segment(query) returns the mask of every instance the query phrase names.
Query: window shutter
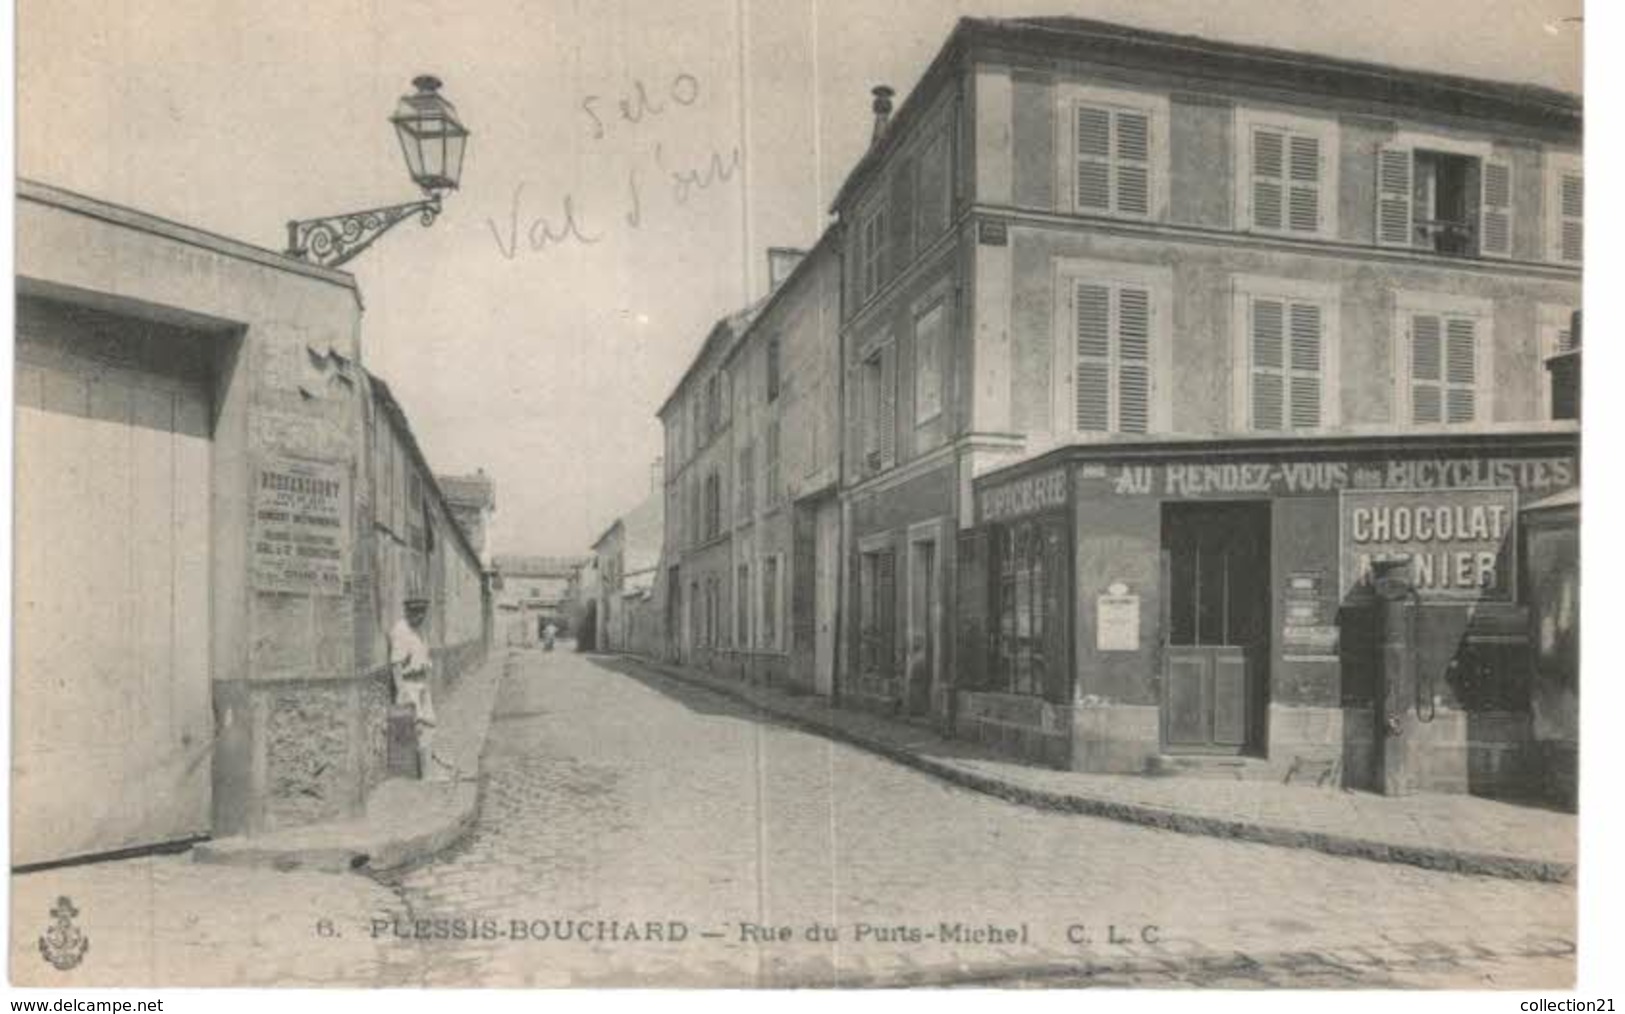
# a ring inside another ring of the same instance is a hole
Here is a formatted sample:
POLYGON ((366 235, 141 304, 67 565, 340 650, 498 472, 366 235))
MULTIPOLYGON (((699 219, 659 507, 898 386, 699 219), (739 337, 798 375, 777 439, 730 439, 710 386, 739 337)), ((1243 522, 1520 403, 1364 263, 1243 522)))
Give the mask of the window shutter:
POLYGON ((895 464, 896 454, 896 386, 895 345, 889 343, 882 351, 881 357, 879 407, 878 423, 879 427, 878 439, 882 468, 888 468, 895 464))
POLYGON ((1442 322, 1440 316, 1429 314, 1417 314, 1412 317, 1411 338, 1411 367, 1412 423, 1436 423, 1442 421, 1441 402, 1441 364, 1442 322))
POLYGON ((1475 421, 1477 373, 1476 366, 1476 322, 1468 318, 1454 317, 1447 320, 1445 335, 1445 379, 1448 386, 1445 421, 1451 423, 1467 423, 1475 421))
POLYGON ((1260 229, 1278 230, 1283 227, 1283 207, 1284 135, 1277 130, 1255 129, 1253 136, 1252 173, 1253 179, 1253 226, 1260 229))
POLYGON ((1378 168, 1376 238, 1379 246, 1412 246, 1413 223, 1412 154, 1409 148, 1383 147, 1378 151, 1378 168))
POLYGON ((1560 178, 1559 211, 1561 218, 1561 230, 1559 240, 1560 260, 1579 263, 1583 257, 1583 179, 1579 174, 1566 174, 1560 178))
POLYGON ((1116 194, 1117 210, 1126 214, 1144 216, 1150 214, 1150 127, 1149 116, 1142 112, 1118 111, 1114 113, 1116 149, 1116 194))
POLYGON ((1110 319, 1110 289, 1101 285, 1079 283, 1074 290, 1076 353, 1075 385, 1076 427, 1078 431, 1105 432, 1110 429, 1111 352, 1110 319))
POLYGON ((1111 210, 1111 136, 1111 114, 1108 110, 1081 105, 1077 107, 1076 144, 1077 171, 1076 176, 1076 201, 1079 210, 1107 211, 1111 210))
POLYGON ((1149 427, 1150 392, 1150 297, 1146 289, 1125 287, 1118 292, 1118 431, 1126 433, 1146 433, 1149 427))
POLYGON ((1293 134, 1290 138, 1290 191, 1288 216, 1290 231, 1317 233, 1320 227, 1321 159, 1319 138, 1313 136, 1293 134))
POLYGON ((1274 430, 1282 428, 1284 394, 1284 304, 1280 300, 1254 299, 1251 304, 1251 397, 1252 427, 1256 430, 1274 430))
POLYGON ((1482 171, 1482 182, 1479 253, 1482 257, 1508 257, 1511 253, 1511 170, 1508 162, 1489 160, 1484 163, 1482 171))
POLYGON ((1321 425, 1321 401, 1323 328, 1321 307, 1312 303, 1292 303, 1290 307, 1289 350, 1290 389, 1288 410, 1290 428, 1315 428, 1321 425))

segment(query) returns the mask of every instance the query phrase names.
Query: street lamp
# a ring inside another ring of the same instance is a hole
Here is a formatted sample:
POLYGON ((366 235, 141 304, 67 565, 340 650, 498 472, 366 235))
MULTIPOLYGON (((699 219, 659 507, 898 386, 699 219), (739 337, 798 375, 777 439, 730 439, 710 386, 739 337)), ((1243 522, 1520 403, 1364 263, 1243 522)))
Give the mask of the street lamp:
POLYGON ((421 75, 412 80, 417 92, 403 96, 390 120, 396 131, 410 176, 426 195, 426 200, 288 223, 288 255, 334 268, 352 259, 398 222, 415 214, 426 228, 433 223, 440 211, 442 194, 458 188, 468 131, 460 121, 454 106, 438 93, 443 82, 431 75, 421 75))

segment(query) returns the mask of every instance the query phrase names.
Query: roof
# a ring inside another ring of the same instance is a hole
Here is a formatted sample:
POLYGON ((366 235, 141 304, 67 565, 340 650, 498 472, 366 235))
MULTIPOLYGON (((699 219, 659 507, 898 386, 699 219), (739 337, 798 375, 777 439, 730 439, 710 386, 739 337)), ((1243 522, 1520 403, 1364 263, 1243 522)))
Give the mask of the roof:
POLYGON ((541 556, 510 554, 501 554, 493 557, 492 567, 507 577, 555 577, 566 578, 587 562, 587 558, 578 556, 541 556))
POLYGON ((839 222, 830 222, 815 243, 801 258, 791 272, 758 303, 753 314, 744 327, 740 340, 734 343, 723 357, 724 366, 729 363, 748 345, 748 338, 759 323, 763 322, 788 294, 800 286, 805 276, 832 257, 835 251, 834 239, 840 228, 839 222))
POLYGON ((1568 508, 1578 508, 1581 501, 1581 494, 1580 487, 1574 486, 1533 502, 1522 508, 1523 513, 1553 511, 1568 508))
POLYGON ((374 397, 397 430, 423 477, 426 485, 452 523, 447 526, 453 537, 471 559, 479 566, 481 558, 460 524, 456 523, 452 510, 416 439, 404 410, 385 381, 376 375, 363 369, 374 397))
POLYGON ((185 244, 214 253, 250 262, 277 270, 334 284, 350 290, 360 304, 360 293, 354 277, 347 272, 317 264, 125 206, 105 201, 62 188, 19 177, 16 183, 16 202, 32 202, 185 244))
POLYGON ((437 475, 436 479, 448 500, 458 505, 485 508, 495 511, 494 482, 481 471, 472 475, 437 475))
POLYGON ((749 325, 767 303, 770 296, 765 296, 752 304, 718 320, 711 329, 705 341, 688 366, 676 385, 654 414, 661 417, 708 356, 718 348, 727 349, 744 334, 749 325))
POLYGON ((1452 75, 1251 44, 1234 43, 1083 18, 1058 16, 999 19, 962 17, 917 84, 901 104, 878 143, 872 145, 844 181, 830 207, 833 212, 846 204, 874 167, 885 159, 972 45, 1003 45, 1049 56, 1081 58, 1121 66, 1177 66, 1180 72, 1194 77, 1227 78, 1298 93, 1351 98, 1391 104, 1433 107, 1459 117, 1474 117, 1579 131, 1583 104, 1577 95, 1541 86, 1452 75))

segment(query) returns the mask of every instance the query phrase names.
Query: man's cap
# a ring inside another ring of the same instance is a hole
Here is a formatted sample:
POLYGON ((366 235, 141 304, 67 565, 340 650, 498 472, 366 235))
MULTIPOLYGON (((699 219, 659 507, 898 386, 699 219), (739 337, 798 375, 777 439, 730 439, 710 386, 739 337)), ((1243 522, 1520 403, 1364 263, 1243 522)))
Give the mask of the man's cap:
POLYGON ((412 595, 404 598, 404 604, 409 607, 414 605, 427 606, 430 600, 426 597, 419 595, 412 595))

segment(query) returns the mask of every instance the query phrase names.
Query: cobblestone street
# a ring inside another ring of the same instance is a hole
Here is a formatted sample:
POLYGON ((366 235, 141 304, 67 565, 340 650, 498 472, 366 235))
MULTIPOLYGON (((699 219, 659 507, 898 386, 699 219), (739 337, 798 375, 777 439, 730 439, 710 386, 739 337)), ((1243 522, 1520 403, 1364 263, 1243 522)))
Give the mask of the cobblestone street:
MULTIPOLYGON (((1162 832, 1093 818, 1040 812, 954 788, 856 749, 784 727, 708 691, 681 685, 627 660, 527 652, 501 693, 485 760, 486 791, 480 827, 457 851, 390 879, 401 906, 383 917, 388 935, 426 919, 428 939, 400 943, 420 959, 391 959, 392 975, 415 964, 430 985, 817 985, 926 982, 1143 985, 1460 986, 1562 985, 1572 979, 1574 896, 1572 888, 1444 874, 1300 851, 1162 832), (835 936, 809 942, 815 925, 835 936), (486 933, 496 939, 441 939, 486 933)), ((345 933, 381 932, 359 922, 345 933)))

